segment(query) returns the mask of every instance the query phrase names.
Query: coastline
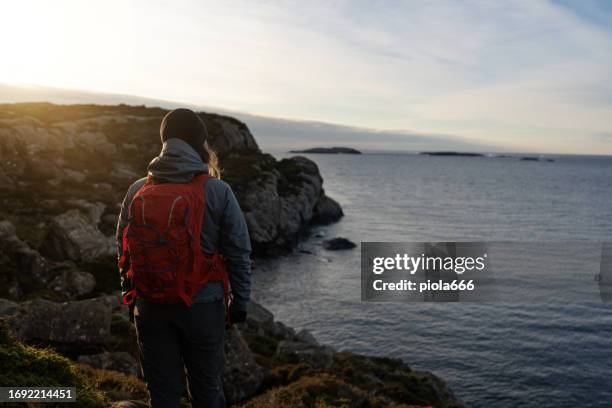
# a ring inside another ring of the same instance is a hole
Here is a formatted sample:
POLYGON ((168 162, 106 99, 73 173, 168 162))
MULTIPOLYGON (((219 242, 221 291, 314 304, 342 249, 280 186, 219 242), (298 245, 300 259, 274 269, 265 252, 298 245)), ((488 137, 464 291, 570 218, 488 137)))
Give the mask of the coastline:
MULTIPOLYGON (((158 146, 146 142, 165 111, 157 108, 85 105, 20 104, 0 106, 0 153, 8 159, 0 170, 5 198, 0 229, 0 247, 9 257, 3 260, 3 291, 0 295, 0 316, 9 317, 12 334, 22 342, 37 347, 50 346, 73 361, 58 360, 64 368, 77 364, 88 374, 71 380, 85 383, 121 371, 125 376, 116 378, 114 386, 94 392, 105 402, 142 398, 143 385, 135 377, 137 364, 133 330, 115 292, 118 282, 115 271, 113 224, 116 219, 116 204, 131 181, 141 175, 148 160, 157 154, 158 146)), ((359 406, 398 406, 402 404, 459 407, 463 405, 440 379, 430 373, 415 371, 399 360, 335 352, 331 347, 319 344, 310 332, 299 332, 275 320, 271 312, 253 301, 247 324, 231 330, 226 343, 228 357, 225 378, 227 400, 255 407, 276 406, 275 402, 288 396, 294 405, 323 396, 326 401, 361 401, 359 406)), ((301 156, 278 161, 261 151, 245 124, 229 117, 202 113, 226 170, 226 179, 235 191, 247 219, 256 257, 274 257, 292 251, 314 224, 330 224, 340 219, 343 213, 339 204, 325 194, 317 164, 301 156)), ((7 339, 0 347, 6 352, 23 346, 7 339)), ((9 366, 21 371, 19 363, 13 360, 9 366)), ((25 348, 26 352, 39 356, 37 349, 25 348)))

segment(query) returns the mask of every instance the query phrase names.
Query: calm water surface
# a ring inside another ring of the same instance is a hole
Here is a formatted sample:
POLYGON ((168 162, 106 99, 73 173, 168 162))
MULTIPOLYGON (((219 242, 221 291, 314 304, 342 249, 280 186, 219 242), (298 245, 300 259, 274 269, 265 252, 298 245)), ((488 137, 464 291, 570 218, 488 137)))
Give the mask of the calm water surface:
POLYGON ((273 311, 278 319, 298 328, 308 328, 321 341, 342 350, 403 358, 412 368, 432 371, 447 381, 461 398, 474 407, 612 407, 612 307, 597 301, 593 275, 598 267, 598 242, 612 240, 612 158, 560 156, 553 162, 527 162, 512 158, 484 158, 436 157, 402 154, 365 154, 361 155, 307 155, 320 166, 327 193, 342 204, 345 216, 340 223, 320 229, 327 237, 344 236, 357 243, 364 241, 468 241, 574 242, 575 262, 556 271, 546 270, 543 284, 550 295, 538 296, 536 285, 523 284, 532 272, 545 274, 536 267, 515 267, 515 276, 503 276, 507 284, 520 285, 529 301, 519 296, 514 301, 480 304, 375 304, 360 302, 360 250, 333 252, 323 250, 320 245, 322 238, 313 237, 302 245, 315 254, 295 254, 259 265, 254 272, 254 296, 273 311))

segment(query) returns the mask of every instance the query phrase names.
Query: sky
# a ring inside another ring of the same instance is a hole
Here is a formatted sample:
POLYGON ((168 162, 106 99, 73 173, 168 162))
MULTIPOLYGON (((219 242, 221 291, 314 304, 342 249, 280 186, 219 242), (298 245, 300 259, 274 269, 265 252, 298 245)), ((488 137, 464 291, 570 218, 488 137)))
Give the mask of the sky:
POLYGON ((287 120, 308 121, 363 130, 372 136, 372 145, 392 149, 394 142, 376 135, 441 135, 489 150, 612 154, 612 2, 587 0, 463 1, 257 1, 169 1, 151 0, 113 1, 21 1, 2 4, 0 83, 25 84, 113 93, 174 101, 287 120))

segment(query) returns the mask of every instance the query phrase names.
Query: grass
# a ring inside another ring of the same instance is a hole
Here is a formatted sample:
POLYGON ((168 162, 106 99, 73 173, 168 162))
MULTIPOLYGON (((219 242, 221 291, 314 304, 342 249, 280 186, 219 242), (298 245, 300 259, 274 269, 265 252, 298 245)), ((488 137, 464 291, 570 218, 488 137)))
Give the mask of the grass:
POLYGON ((95 383, 81 373, 71 361, 50 349, 40 349, 23 345, 11 337, 8 330, 8 324, 4 320, 0 324, 0 369, 0 385, 5 386, 17 386, 26 387, 31 386, 60 387, 76 387, 77 401, 74 407, 105 407, 111 405, 108 397, 98 389, 95 383))
MULTIPOLYGON (((126 400, 146 400, 148 396, 145 384, 138 378, 114 371, 98 369, 82 364, 77 364, 58 354, 54 350, 37 348, 24 345, 12 337, 8 329, 8 323, 4 320, 0 320, 0 379, 0 385, 5 386, 15 386, 76 387, 77 402, 70 406, 91 408, 110 407, 113 401, 126 400)), ((65 406, 61 404, 44 404, 44 407, 53 406, 65 406)))
POLYGON ((346 352, 335 353, 333 365, 328 369, 318 369, 306 363, 295 363, 288 359, 276 355, 276 347, 281 339, 268 335, 263 335, 254 327, 244 326, 242 330, 243 337, 255 355, 256 360, 265 370, 264 380, 258 396, 242 404, 242 408, 268 408, 277 407, 300 408, 356 407, 367 408, 390 407, 420 407, 433 406, 443 408, 449 408, 454 406, 450 399, 444 394, 445 384, 436 377, 429 373, 411 370, 402 360, 390 358, 367 356, 346 352))

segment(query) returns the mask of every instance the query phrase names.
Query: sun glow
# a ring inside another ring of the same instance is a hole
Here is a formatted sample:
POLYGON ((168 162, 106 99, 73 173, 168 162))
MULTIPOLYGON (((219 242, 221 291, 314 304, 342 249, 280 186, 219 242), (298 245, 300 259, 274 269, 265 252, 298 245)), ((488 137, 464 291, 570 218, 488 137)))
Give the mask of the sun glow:
POLYGON ((336 123, 369 129, 450 135, 511 150, 612 153, 611 79, 612 75, 612 30, 578 16, 554 2, 472 2, 465 4, 452 1, 393 3, 393 7, 379 7, 376 2, 267 2, 195 0, 141 0, 73 1, 22 0, 2 3, 0 83, 29 84, 145 97, 292 119, 336 123))
POLYGON ((124 66, 128 56, 125 48, 120 44, 128 14, 125 7, 109 7, 111 2, 104 2, 105 7, 96 6, 93 2, 74 1, 61 3, 41 1, 20 1, 18 2, 3 2, 2 7, 3 21, 0 27, 0 35, 2 39, 2 62, 0 66, 0 82, 9 83, 34 83, 47 86, 98 89, 107 88, 113 77, 112 73, 117 70, 117 66, 124 66), (110 74, 92 83, 91 72, 107 72, 110 74), (106 55, 103 60, 99 55, 106 55))

